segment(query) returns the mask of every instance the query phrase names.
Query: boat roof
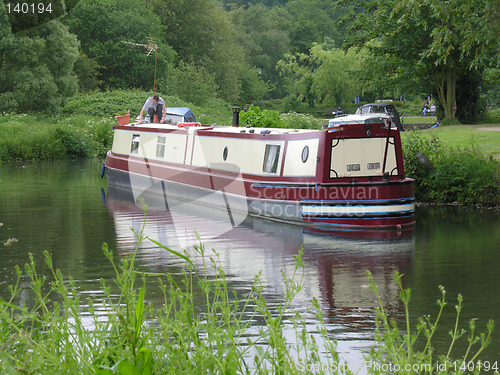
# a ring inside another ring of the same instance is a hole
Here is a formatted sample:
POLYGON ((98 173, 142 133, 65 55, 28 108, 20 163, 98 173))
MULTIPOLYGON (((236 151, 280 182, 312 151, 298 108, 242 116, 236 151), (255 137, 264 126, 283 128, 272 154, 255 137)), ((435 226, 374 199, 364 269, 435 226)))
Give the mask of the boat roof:
POLYGON ((343 125, 356 124, 382 123, 386 120, 391 119, 391 117, 389 114, 381 113, 367 113, 365 114, 356 114, 341 116, 334 118, 329 120, 328 127, 339 126, 343 125))
POLYGON ((249 127, 251 128, 243 127, 239 127, 212 125, 190 126, 187 122, 185 127, 174 124, 148 123, 138 124, 140 123, 131 123, 124 126, 131 126, 139 128, 171 129, 188 129, 189 131, 204 130, 213 130, 218 132, 235 133, 243 133, 266 134, 278 134, 303 133, 317 132, 320 129, 302 129, 280 128, 271 128, 249 127))

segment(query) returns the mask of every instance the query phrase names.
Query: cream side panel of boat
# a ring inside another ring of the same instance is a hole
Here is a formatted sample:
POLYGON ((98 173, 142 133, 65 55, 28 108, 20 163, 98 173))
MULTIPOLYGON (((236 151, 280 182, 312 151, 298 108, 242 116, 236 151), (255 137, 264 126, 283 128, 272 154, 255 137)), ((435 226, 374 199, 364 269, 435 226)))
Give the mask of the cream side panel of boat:
POLYGON ((186 148, 186 136, 188 135, 182 134, 175 134, 169 133, 166 137, 165 155, 163 160, 174 163, 180 163, 180 164, 184 163, 184 159, 186 148))
POLYGON ((141 156, 147 159, 156 159, 157 133, 139 132, 140 136, 140 142, 138 151, 137 156, 141 156))
POLYGON ((288 142, 283 175, 286 176, 315 176, 316 172, 318 150, 319 140, 317 139, 308 140, 290 141, 288 142), (307 158, 305 162, 303 161, 303 157, 307 152, 307 158), (305 151, 306 145, 308 149, 305 151))
POLYGON ((282 158, 284 147, 284 141, 276 141, 237 139, 226 137, 210 137, 196 136, 194 144, 194 150, 192 162, 193 166, 205 167, 215 163, 223 170, 234 171, 233 165, 237 165, 242 173, 261 175, 279 175, 279 171, 281 170, 282 158), (278 174, 264 173, 263 168, 265 150, 267 144, 277 145, 281 146, 280 150, 279 163, 277 168, 278 174), (223 158, 225 146, 227 149, 227 157, 225 162, 223 158), (224 168, 223 163, 228 163, 228 169, 224 168))
POLYGON ((131 144, 132 136, 133 132, 121 130, 119 129, 115 129, 114 132, 112 151, 117 154, 130 154, 131 150, 131 144))
POLYGON ((153 133, 138 131, 133 131, 117 129, 114 134, 112 150, 114 153, 130 155, 152 159, 167 161, 169 162, 182 164, 184 161, 186 146, 186 135, 184 134, 153 133), (156 157, 156 153, 158 142, 158 136, 166 136, 165 147, 165 153, 163 158, 156 157), (134 135, 139 135, 139 147, 136 153, 131 153, 132 145, 132 139, 134 135))
MULTIPOLYGON (((386 138, 365 138, 361 139, 340 139, 337 145, 332 148, 331 168, 338 174, 338 177, 356 177, 382 175, 383 164, 386 142, 386 138)), ((388 148, 385 172, 390 172, 397 167, 395 149, 394 144, 390 143, 388 148)), ((336 177, 335 173, 331 172, 329 177, 336 177)), ((389 141, 394 142, 394 138, 392 136, 389 141)), ((336 140, 333 141, 335 146, 336 140)))

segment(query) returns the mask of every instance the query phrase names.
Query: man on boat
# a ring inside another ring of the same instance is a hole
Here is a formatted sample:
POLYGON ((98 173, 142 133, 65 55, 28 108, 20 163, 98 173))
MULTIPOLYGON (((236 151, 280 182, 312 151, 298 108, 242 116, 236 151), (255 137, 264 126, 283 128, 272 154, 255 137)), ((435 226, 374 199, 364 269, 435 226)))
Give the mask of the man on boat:
POLYGON ((145 111, 149 114, 150 122, 155 122, 154 118, 155 114, 160 123, 164 123, 166 112, 166 107, 164 102, 162 98, 157 95, 148 98, 145 103, 140 113, 139 119, 139 123, 142 124, 143 122, 143 115, 145 111))

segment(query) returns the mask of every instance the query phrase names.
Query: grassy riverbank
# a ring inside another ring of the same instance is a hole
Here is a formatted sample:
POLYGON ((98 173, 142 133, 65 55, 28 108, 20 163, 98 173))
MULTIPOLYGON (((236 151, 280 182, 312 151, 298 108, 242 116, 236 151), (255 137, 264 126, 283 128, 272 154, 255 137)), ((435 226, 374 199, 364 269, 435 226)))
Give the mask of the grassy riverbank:
MULTIPOLYGON (((453 148, 459 148, 474 149, 494 158, 500 161, 500 123, 498 124, 464 125, 458 125, 442 126, 432 129, 421 130, 421 133, 424 138, 430 140, 437 137, 446 146, 453 148)), ((402 133, 403 140, 407 133, 402 133)))
POLYGON ((117 120, 111 118, 82 115, 74 115, 66 117, 48 117, 28 115, 5 115, 0 117, 0 161, 15 160, 42 160, 51 159, 102 157, 112 145, 112 127, 117 120))
POLYGON ((416 182, 416 198, 419 203, 455 203, 467 205, 500 206, 500 164, 495 158, 500 152, 500 143, 496 143, 497 132, 492 131, 484 133, 494 133, 489 138, 482 134, 477 128, 464 126, 459 127, 449 126, 438 130, 410 131, 405 132, 402 137, 405 166, 407 176, 414 178, 416 182), (418 152, 423 152, 430 162, 429 166, 424 166, 417 156, 418 152), (474 132, 482 136, 473 136, 474 132))
MULTIPOLYGON (((8 288, 12 298, 0 301, 0 373, 5 374, 128 374, 213 374, 218 373, 237 374, 302 374, 357 373, 359 369, 346 367, 336 351, 336 343, 325 322, 317 300, 312 300, 309 313, 294 308, 294 298, 302 288, 304 269, 299 253, 292 274, 282 277, 283 286, 282 303, 271 308, 264 295, 264 287, 256 276, 252 285, 240 292, 231 291, 215 252, 206 251, 202 244, 196 247, 204 262, 196 268, 187 256, 161 246, 165 250, 184 260, 184 278, 176 281, 168 274, 138 273, 135 264, 135 255, 140 247, 151 243, 141 232, 136 233, 138 242, 135 252, 120 261, 105 245, 103 252, 116 271, 113 285, 102 282, 102 287, 92 295, 103 296, 99 304, 94 305, 92 298, 82 299, 84 295, 73 281, 54 268, 50 255, 45 252, 45 264, 35 264, 33 256, 23 270, 16 268, 17 278, 8 288), (147 288, 156 278, 164 297, 163 305, 155 307, 146 302, 147 288), (307 329, 311 313, 318 323, 314 333, 307 329)), ((422 318, 417 327, 410 326, 409 304, 411 291, 402 288, 401 277, 397 272, 394 276, 405 317, 401 321, 390 317, 378 293, 377 286, 368 274, 367 281, 379 303, 375 316, 375 342, 372 350, 366 354, 366 371, 370 374, 403 373, 405 368, 410 368, 416 373, 451 373, 453 366, 467 370, 469 362, 475 367, 481 353, 491 340, 493 322, 481 324, 477 334, 474 320, 470 322, 467 333, 458 330, 463 298, 458 297, 456 327, 440 327, 439 321, 446 306, 444 287, 433 315, 422 318), (444 328, 452 333, 443 352, 435 350, 432 344, 437 330, 444 328), (466 352, 456 352, 455 347, 458 340, 468 342, 466 352), (445 365, 449 371, 441 371, 445 365)))

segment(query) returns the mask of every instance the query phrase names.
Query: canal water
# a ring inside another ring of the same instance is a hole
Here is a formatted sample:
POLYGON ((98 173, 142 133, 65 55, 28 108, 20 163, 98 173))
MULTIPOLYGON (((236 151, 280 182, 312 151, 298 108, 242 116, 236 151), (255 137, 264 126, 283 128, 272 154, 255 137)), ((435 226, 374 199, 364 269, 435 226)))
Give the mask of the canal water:
MULTIPOLYGON (((308 231, 298 226, 248 218, 234 229, 225 213, 186 204, 169 204, 167 210, 163 199, 146 198, 149 207, 145 229, 148 236, 177 251, 187 250, 195 265, 201 265, 201 258, 192 248, 197 242, 196 230, 206 249, 215 249, 232 288, 248 290, 256 274, 260 272, 270 306, 278 306, 282 300, 283 285, 280 270, 291 276, 295 263, 294 257, 303 246, 305 268, 304 287, 296 301, 296 308, 306 311, 313 296, 319 300, 332 338, 337 339, 340 356, 355 371, 363 365, 363 351, 368 351, 373 342, 376 302, 365 271, 370 270, 374 276, 384 303, 394 317, 402 317, 402 306, 398 299, 398 291, 392 278, 395 271, 404 274, 404 286, 411 289, 410 313, 415 326, 420 316, 429 315, 435 317, 438 311, 439 285, 445 286, 448 303, 441 322, 442 326, 434 343, 437 350, 447 348, 450 341, 447 332, 453 328, 456 316, 454 307, 458 293, 463 294, 464 304, 460 328, 468 329, 468 320, 475 319, 479 331, 486 331, 486 324, 490 318, 500 325, 500 212, 492 210, 466 209, 454 207, 418 208, 416 213, 417 227, 410 232, 334 232, 327 234, 308 231)), ((28 253, 32 253, 44 272, 42 251, 47 250, 52 254, 54 265, 75 280, 82 296, 98 302, 103 297, 99 279, 111 280, 114 275, 112 267, 103 255, 102 245, 105 241, 117 255, 123 257, 134 251, 138 243, 133 230, 140 230, 144 220, 144 213, 132 192, 108 187, 105 179, 100 178, 101 160, 84 161, 5 163, 0 165, 0 288, 0 297, 7 297, 7 284, 14 280, 14 266, 28 262, 28 253)), ((180 275, 183 261, 158 247, 148 240, 138 245, 137 265, 142 271, 180 275)), ((482 358, 500 364, 500 328, 496 328, 492 343, 482 358)), ((149 302, 160 306, 161 298, 152 279, 149 302)), ((454 354, 464 353, 467 342, 463 337, 454 354)), ((312 331, 317 323, 311 315, 306 315, 312 331)), ((19 297, 28 304, 30 296, 28 290, 19 297)))

